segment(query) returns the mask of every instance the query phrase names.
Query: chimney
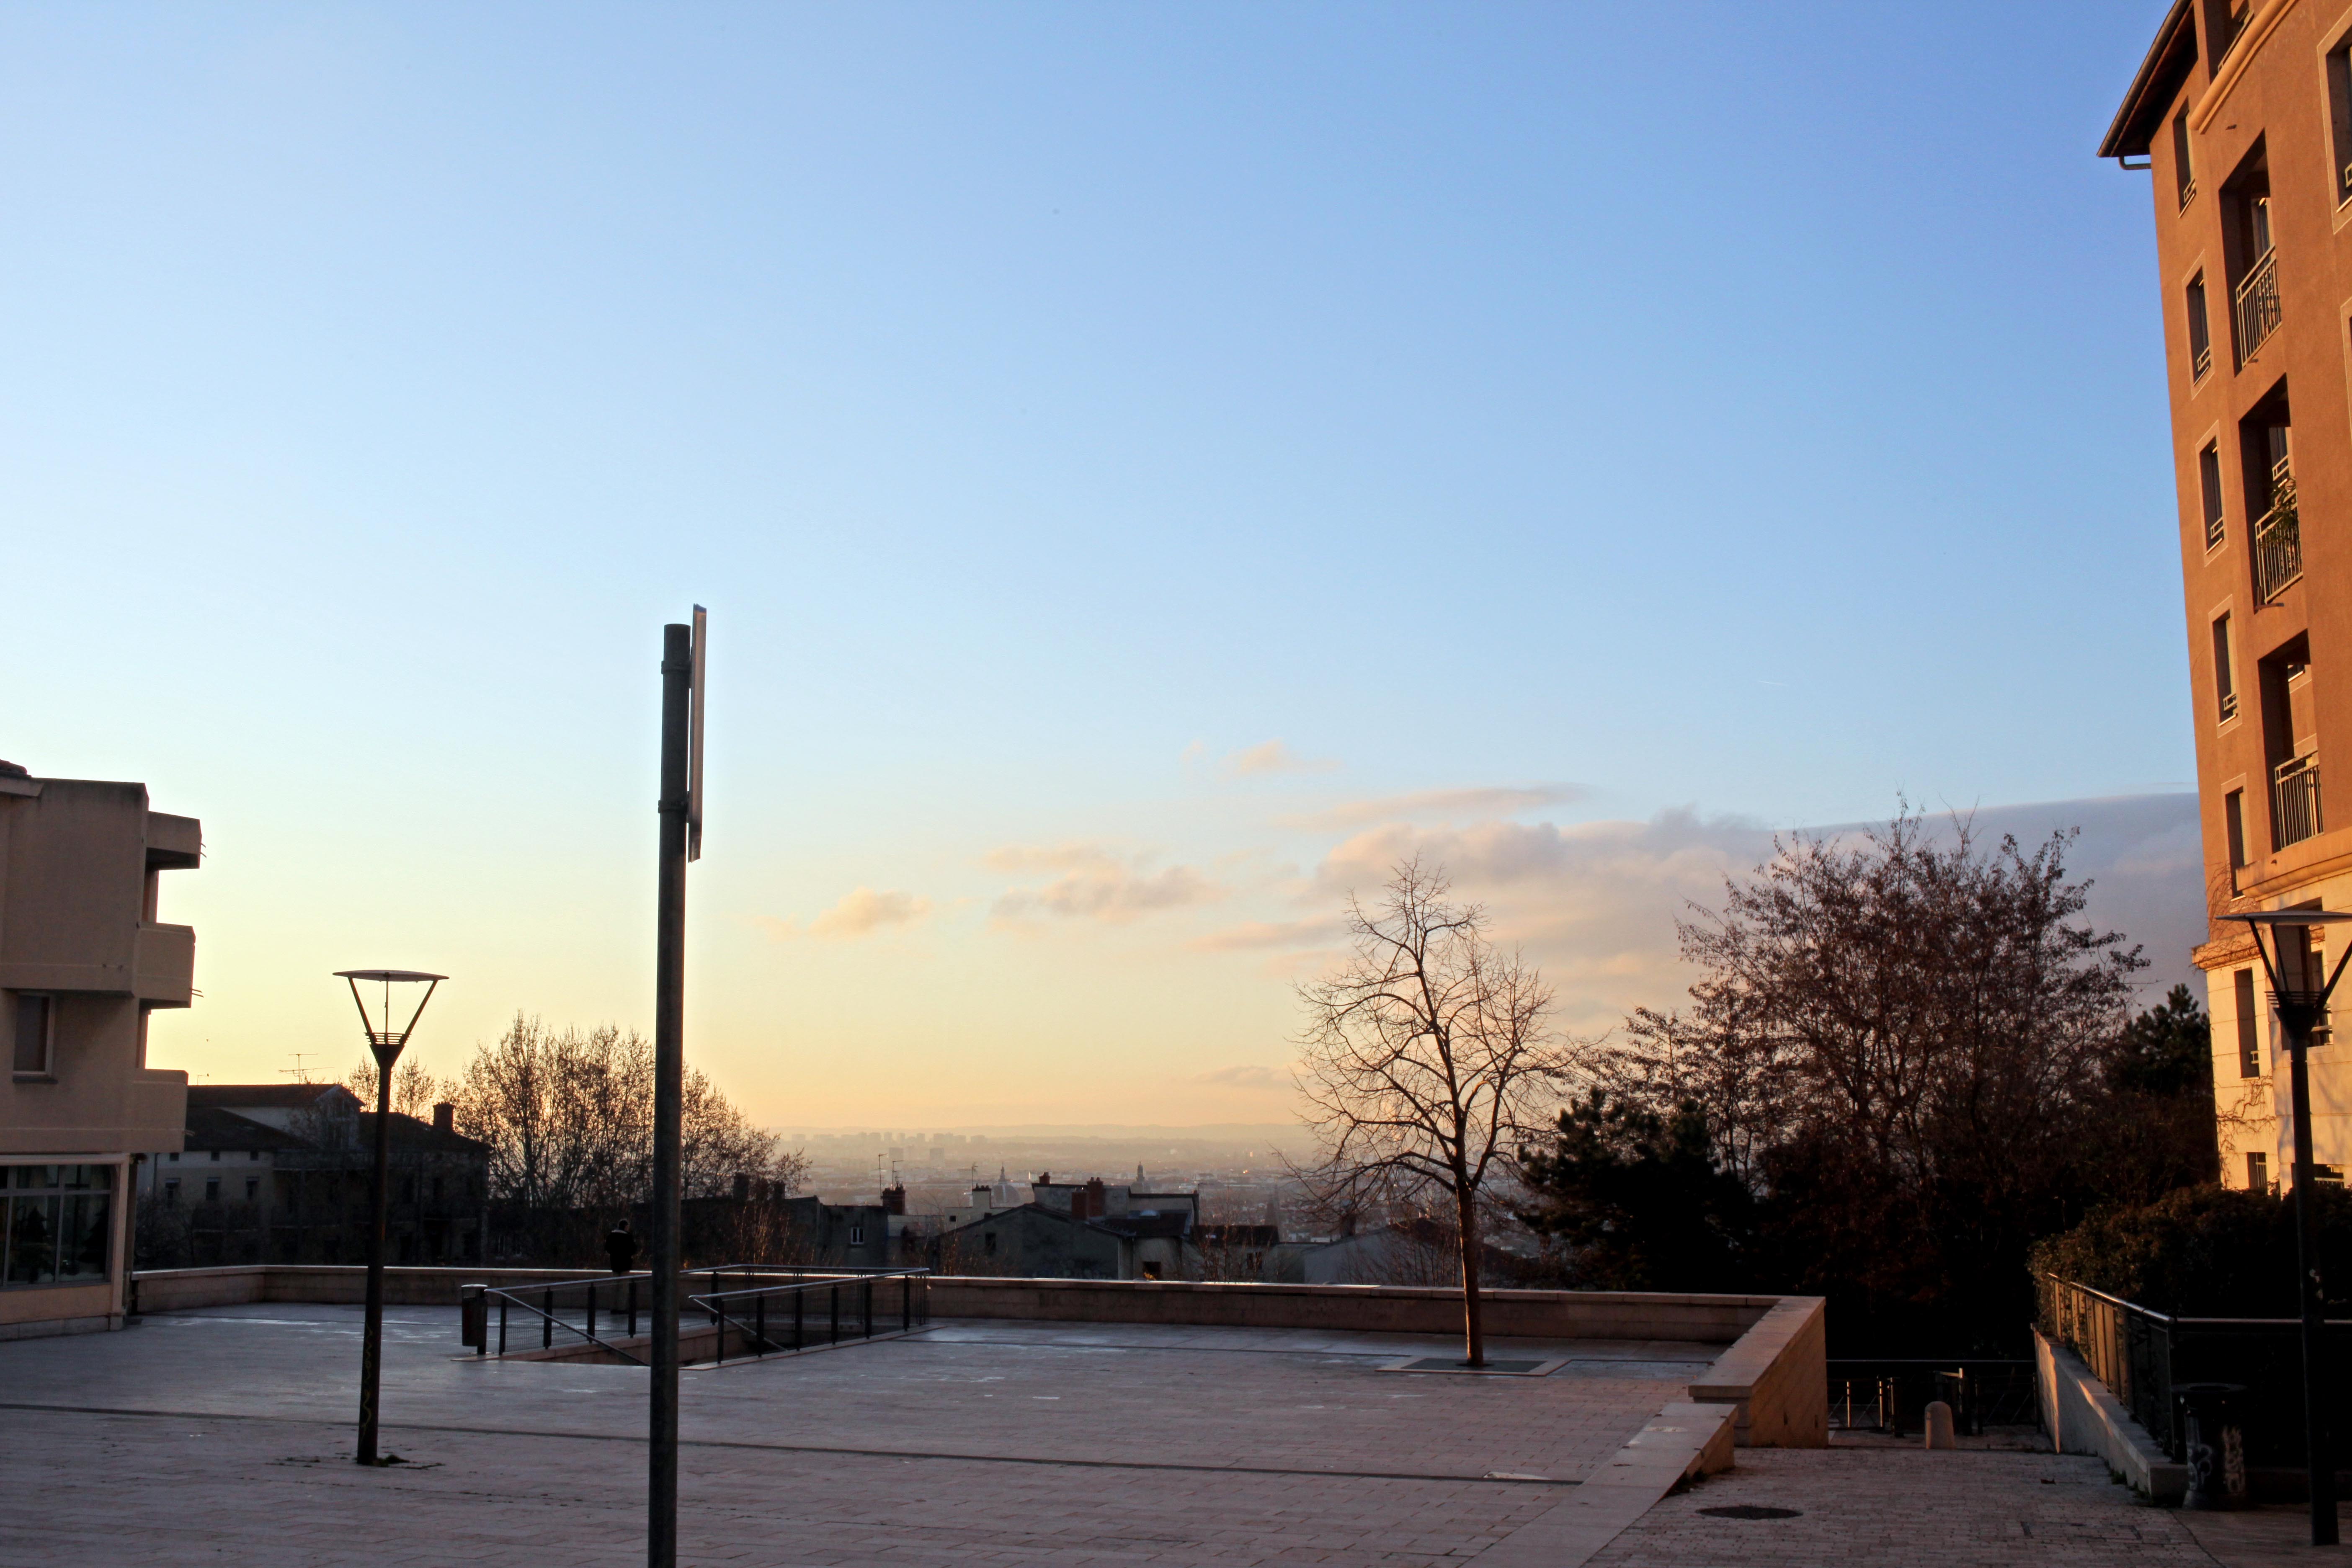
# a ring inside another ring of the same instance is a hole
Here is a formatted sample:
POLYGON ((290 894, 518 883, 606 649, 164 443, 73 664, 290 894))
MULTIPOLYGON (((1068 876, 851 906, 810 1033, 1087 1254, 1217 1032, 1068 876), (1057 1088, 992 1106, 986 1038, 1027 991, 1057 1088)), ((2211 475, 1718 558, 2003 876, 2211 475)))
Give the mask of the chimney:
POLYGON ((436 1103, 433 1109, 433 1126, 438 1133, 454 1133, 454 1116, 455 1107, 452 1102, 443 1101, 436 1103))
POLYGON ((904 1215, 906 1212, 906 1191, 903 1184, 895 1184, 881 1190, 881 1205, 886 1215, 904 1215))
POLYGON ((1071 1197, 1071 1214, 1074 1218, 1087 1219, 1104 1216, 1107 1212, 1107 1198, 1105 1185, 1099 1177, 1091 1177, 1083 1187, 1073 1191, 1071 1197))
POLYGON ((732 1182, 732 1198, 739 1203, 749 1202, 751 1196, 752 1178, 750 1173, 739 1172, 734 1174, 732 1182))

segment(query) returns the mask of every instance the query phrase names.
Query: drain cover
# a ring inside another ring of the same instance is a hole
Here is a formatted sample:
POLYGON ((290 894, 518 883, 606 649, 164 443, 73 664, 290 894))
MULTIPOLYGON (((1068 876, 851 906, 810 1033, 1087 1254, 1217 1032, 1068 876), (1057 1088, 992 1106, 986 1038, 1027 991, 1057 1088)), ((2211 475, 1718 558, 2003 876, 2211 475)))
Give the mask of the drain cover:
POLYGON ((1701 1514, 1714 1517, 1742 1520, 1776 1520, 1801 1517, 1801 1510, 1777 1507, 1742 1504, 1703 1508, 1697 1510, 1701 1514))
POLYGON ((1451 1372, 1482 1371, 1490 1373, 1510 1374, 1527 1374, 1544 1365, 1544 1361, 1490 1358, 1482 1368, 1473 1369, 1457 1358, 1441 1357, 1425 1357, 1413 1360, 1404 1364, 1400 1370, 1451 1372))

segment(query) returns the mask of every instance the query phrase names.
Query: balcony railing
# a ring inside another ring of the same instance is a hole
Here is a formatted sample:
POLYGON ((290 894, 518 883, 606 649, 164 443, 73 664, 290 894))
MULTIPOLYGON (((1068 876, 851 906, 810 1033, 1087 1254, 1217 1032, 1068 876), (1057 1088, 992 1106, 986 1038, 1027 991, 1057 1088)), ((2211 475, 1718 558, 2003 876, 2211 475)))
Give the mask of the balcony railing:
POLYGON ((2282 848, 2312 837, 2323 830, 2319 765, 2315 754, 2305 754, 2276 765, 2273 784, 2274 829, 2277 847, 2282 848))
POLYGON ((2280 323, 2281 314, 2275 271, 2275 250, 2266 251, 2247 276, 2238 283, 2234 296, 2238 358, 2241 364, 2251 359, 2280 323))
POLYGON ((2293 479, 2283 463, 2274 472, 2272 507, 2256 522, 2252 531, 2254 584, 2258 602, 2268 603, 2303 575, 2296 494, 2293 479))

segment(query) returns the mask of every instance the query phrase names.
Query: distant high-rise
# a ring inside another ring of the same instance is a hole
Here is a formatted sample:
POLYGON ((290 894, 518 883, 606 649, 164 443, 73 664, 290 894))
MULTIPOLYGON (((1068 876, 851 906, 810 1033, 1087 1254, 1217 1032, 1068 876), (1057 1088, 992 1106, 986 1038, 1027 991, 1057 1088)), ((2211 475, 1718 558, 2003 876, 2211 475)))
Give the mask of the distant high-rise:
MULTIPOLYGON (((2179 0, 2168 15, 2099 151, 2152 171, 2209 911, 2352 907, 2352 806, 2329 808, 2321 784, 2330 757, 2352 742, 2352 687, 2331 659, 2352 647, 2352 12, 2284 0, 2179 0)), ((2224 1181, 2262 1187, 2289 1166, 2268 986, 2244 928, 2218 921, 2195 958, 2207 975, 2224 1181)), ((2352 1068, 2324 1050, 2313 1058, 2315 1156, 2334 1180, 2352 1159, 2352 1068)), ((2299 988, 2324 954, 2291 931, 2284 984, 2299 988)), ((2087 678, 2080 700, 2098 700, 2087 678)))

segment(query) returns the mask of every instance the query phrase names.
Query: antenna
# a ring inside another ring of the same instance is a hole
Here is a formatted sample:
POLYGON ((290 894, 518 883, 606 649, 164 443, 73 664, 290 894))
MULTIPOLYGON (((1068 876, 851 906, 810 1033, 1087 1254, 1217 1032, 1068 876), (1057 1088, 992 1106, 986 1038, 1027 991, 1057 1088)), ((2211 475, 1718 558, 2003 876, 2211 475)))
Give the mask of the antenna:
POLYGON ((294 1059, 295 1067, 278 1069, 281 1073, 291 1076, 297 1083, 306 1084, 311 1081, 304 1059, 307 1053, 298 1051, 286 1053, 294 1059))

